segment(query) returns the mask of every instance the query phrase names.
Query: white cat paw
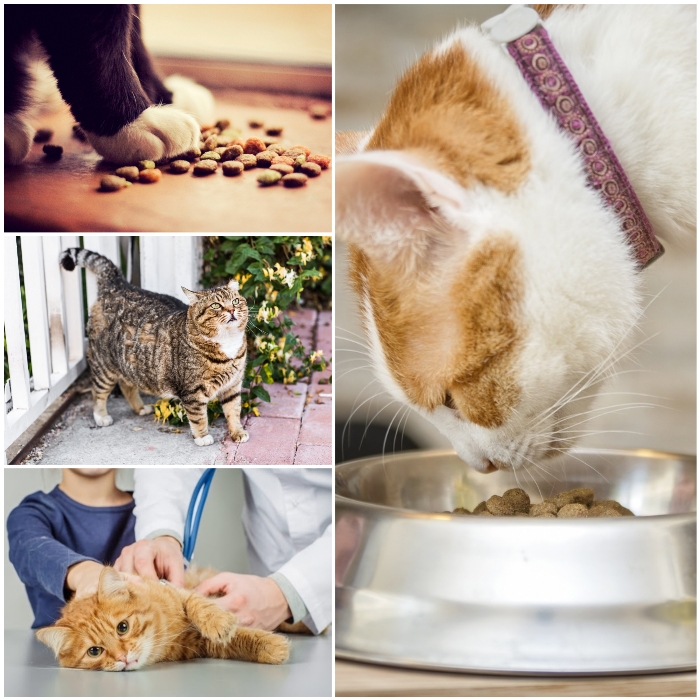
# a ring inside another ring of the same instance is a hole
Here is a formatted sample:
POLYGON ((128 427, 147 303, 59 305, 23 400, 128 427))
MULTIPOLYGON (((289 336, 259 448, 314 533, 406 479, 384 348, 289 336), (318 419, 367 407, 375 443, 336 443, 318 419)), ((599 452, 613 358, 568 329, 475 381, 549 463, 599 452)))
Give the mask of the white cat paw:
POLYGON ((16 165, 21 163, 27 156, 31 148, 35 131, 33 127, 19 116, 4 114, 4 159, 5 165, 16 165))
POLYGON ((107 160, 117 164, 133 164, 140 160, 158 161, 182 154, 198 145, 200 133, 199 125, 193 117, 170 105, 148 107, 134 122, 127 125, 112 136, 102 136, 86 131, 88 139, 97 152, 107 160))
POLYGON ((139 411, 139 415, 144 416, 142 415, 147 415, 152 414, 154 410, 152 405, 144 405, 144 407, 139 411))
POLYGON ((109 426, 113 424, 113 418, 109 415, 101 416, 96 413, 93 413, 94 419, 98 427, 105 427, 109 426))
POLYGON ((201 125, 214 123, 215 105, 213 94, 209 90, 190 79, 179 75, 172 75, 165 79, 164 84, 173 94, 173 105, 179 109, 194 116, 201 125))
POLYGON ((205 446, 213 444, 214 440, 211 434, 208 434, 199 438, 194 438, 195 443, 199 446, 205 446))
POLYGON ((232 441, 243 443, 249 441, 249 434, 245 430, 241 429, 231 433, 232 441))

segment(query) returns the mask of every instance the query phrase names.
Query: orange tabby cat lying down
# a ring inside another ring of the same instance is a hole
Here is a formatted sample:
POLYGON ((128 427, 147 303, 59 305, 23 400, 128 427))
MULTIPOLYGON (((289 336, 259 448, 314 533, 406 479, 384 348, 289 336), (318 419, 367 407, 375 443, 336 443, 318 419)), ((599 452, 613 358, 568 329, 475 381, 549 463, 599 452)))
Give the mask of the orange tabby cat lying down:
POLYGON ((211 599, 206 598, 191 590, 200 581, 212 575, 212 570, 188 570, 185 589, 147 580, 126 580, 113 568, 106 566, 101 575, 97 592, 91 596, 71 601, 63 608, 61 618, 51 626, 37 630, 38 639, 52 648, 61 666, 94 670, 129 671, 162 661, 172 661, 203 657, 241 660, 272 664, 282 664, 289 657, 289 642, 285 636, 262 630, 238 627, 235 615, 221 608, 211 599))

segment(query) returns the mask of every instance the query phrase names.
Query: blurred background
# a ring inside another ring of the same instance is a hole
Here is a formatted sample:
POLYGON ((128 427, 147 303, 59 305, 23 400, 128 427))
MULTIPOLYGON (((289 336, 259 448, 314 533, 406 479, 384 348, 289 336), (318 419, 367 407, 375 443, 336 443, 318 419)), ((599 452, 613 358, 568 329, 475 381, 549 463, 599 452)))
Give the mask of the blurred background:
MULTIPOLYGON (((647 298, 651 303, 636 339, 650 338, 631 357, 617 367, 622 374, 605 385, 604 392, 637 392, 650 395, 646 400, 658 407, 618 411, 589 422, 586 429, 633 431, 598 435, 581 443, 597 447, 637 447, 696 454, 696 253, 690 242, 683 248, 666 245, 666 254, 643 273, 647 298)), ((470 22, 480 23, 503 10, 505 5, 336 5, 336 61, 336 131, 370 129, 376 123, 398 78, 422 53, 461 25, 470 22)), ((391 401, 375 379, 363 346, 364 338, 356 311, 356 300, 347 283, 347 260, 345 246, 336 240, 336 462, 367 455, 417 447, 450 447, 446 439, 414 412, 400 413, 401 405, 391 401)), ((611 406, 636 398, 612 395, 598 398, 597 406, 611 406)))
MULTIPOLYGON (((245 536, 240 518, 244 503, 243 480, 241 470, 234 468, 218 468, 215 474, 201 521, 194 558, 198 564, 212 566, 218 570, 240 573, 249 573, 245 536)), ((19 504, 25 496, 38 491, 50 492, 61 481, 61 468, 9 468, 4 469, 4 509, 6 521, 11 510, 19 504)), ((7 536, 5 531, 4 559, 5 629, 29 629, 34 619, 25 589, 9 560, 7 536)), ((117 487, 124 491, 133 491, 133 468, 117 469, 117 487)))

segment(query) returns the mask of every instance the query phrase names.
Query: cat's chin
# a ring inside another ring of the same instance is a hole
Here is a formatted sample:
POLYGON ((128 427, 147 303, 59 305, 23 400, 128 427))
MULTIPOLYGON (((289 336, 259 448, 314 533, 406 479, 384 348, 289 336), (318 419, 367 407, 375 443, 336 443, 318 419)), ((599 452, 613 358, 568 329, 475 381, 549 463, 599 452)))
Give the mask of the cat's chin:
POLYGON ((88 139, 97 152, 109 161, 118 164, 133 164, 140 160, 158 161, 182 154, 195 147, 199 143, 200 128, 194 117, 170 105, 148 107, 136 120, 127 125, 111 136, 101 136, 86 130, 88 139))

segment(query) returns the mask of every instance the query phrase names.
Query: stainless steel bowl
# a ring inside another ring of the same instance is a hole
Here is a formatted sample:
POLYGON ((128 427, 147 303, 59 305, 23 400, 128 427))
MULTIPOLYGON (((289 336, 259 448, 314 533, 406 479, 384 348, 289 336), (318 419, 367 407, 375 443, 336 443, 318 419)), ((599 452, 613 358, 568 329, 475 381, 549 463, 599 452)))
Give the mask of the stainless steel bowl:
MULTIPOLYGON (((642 450, 628 451, 579 449, 563 459, 550 486, 538 479, 544 496, 580 485, 594 488, 598 499, 616 499, 640 517, 579 520, 463 517, 442 513, 460 506, 472 508, 482 500, 516 486, 513 473, 479 474, 449 451, 409 452, 352 462, 336 468, 336 656, 344 658, 411 667, 504 674, 613 674, 689 670, 696 665, 696 458, 642 450)), ((542 497, 533 483, 520 484, 536 502, 542 497)))

